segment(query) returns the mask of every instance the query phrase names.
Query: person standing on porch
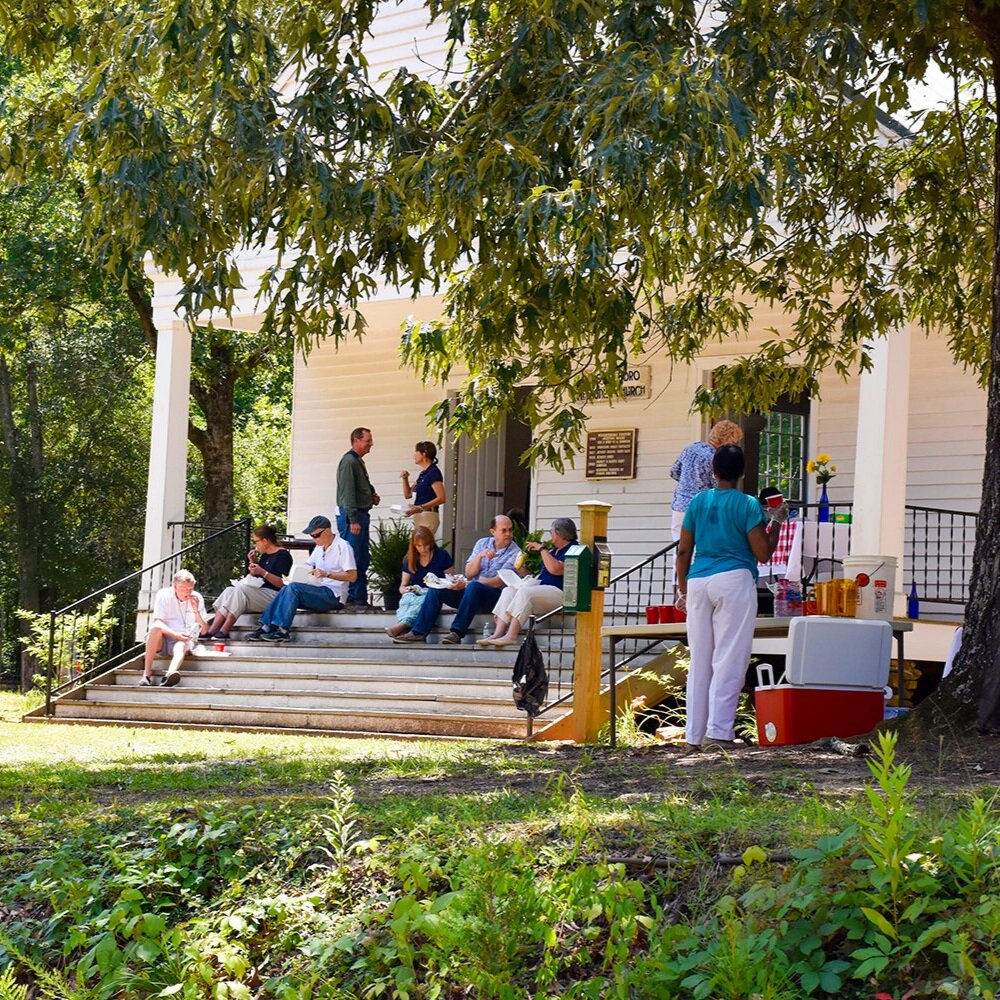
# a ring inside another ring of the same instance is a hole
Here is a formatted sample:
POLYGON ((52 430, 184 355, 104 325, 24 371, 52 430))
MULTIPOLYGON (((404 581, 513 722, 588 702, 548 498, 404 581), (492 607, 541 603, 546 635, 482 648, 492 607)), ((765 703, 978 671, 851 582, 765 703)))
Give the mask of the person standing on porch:
POLYGON ((370 559, 370 514, 372 507, 380 504, 380 498, 373 488, 363 459, 373 448, 372 430, 359 426, 351 432, 351 447, 340 460, 337 472, 337 502, 339 509, 337 525, 340 536, 349 544, 354 553, 357 576, 348 589, 346 606, 368 606, 367 575, 370 559))
POLYGON ((758 499, 737 489, 745 467, 744 452, 737 445, 723 445, 716 450, 712 464, 716 487, 696 494, 685 513, 677 555, 677 608, 687 610, 687 631, 690 653, 686 703, 686 741, 690 747, 735 745, 735 715, 750 658, 757 604, 757 563, 769 561, 777 544, 781 526, 787 516, 787 507, 775 510, 768 528, 758 499))
POLYGON ((437 449, 433 442, 421 441, 415 445, 414 462, 421 470, 415 482, 411 487, 408 470, 403 470, 400 474, 404 498, 412 501, 410 505, 404 512, 406 516, 411 517, 413 525, 426 527, 436 535, 440 522, 440 509, 445 502, 445 491, 442 474, 438 465, 437 449))
POLYGON ((713 425, 709 432, 707 441, 698 441, 686 447, 671 467, 670 476, 677 482, 672 501, 672 538, 678 542, 685 513, 693 497, 699 492, 712 488, 715 484, 712 471, 712 460, 717 448, 723 445, 739 445, 743 438, 743 430, 731 420, 720 420, 713 425))

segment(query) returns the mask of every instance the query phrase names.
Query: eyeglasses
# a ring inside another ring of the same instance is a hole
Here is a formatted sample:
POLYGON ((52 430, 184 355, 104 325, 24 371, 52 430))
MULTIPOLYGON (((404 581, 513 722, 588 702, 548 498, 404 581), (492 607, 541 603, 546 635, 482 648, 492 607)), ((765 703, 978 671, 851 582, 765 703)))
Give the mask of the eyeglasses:
POLYGON ((317 539, 323 535, 327 529, 319 529, 318 531, 311 533, 311 536, 314 540, 317 539))

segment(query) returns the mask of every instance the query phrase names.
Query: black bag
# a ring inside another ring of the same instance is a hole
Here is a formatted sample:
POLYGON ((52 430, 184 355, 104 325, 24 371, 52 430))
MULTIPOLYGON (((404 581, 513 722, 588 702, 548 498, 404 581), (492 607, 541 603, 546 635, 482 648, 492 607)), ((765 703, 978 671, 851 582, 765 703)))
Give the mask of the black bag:
POLYGON ((529 635, 520 647, 513 670, 513 699, 515 706, 533 718, 539 714, 547 699, 548 679, 543 659, 533 635, 529 635))

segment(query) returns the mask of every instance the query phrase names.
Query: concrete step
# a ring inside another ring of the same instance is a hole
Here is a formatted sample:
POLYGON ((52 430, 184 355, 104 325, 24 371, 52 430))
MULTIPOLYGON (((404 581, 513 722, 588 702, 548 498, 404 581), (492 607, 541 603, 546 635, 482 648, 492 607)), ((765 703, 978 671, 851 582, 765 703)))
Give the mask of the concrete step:
POLYGON ((488 717, 518 717, 509 692, 502 697, 441 692, 428 684, 411 692, 393 691, 385 696, 356 685, 339 690, 327 688, 233 688, 194 684, 189 679, 171 688, 150 688, 119 685, 87 688, 85 700, 93 704, 130 705, 159 705, 165 702, 188 707, 251 709, 261 705, 271 708, 306 707, 317 710, 336 709, 368 714, 374 709, 410 709, 432 715, 465 714, 488 717))
MULTIPOLYGON (((526 736, 527 718, 495 718, 473 714, 437 714, 406 710, 370 709, 362 713, 348 708, 319 710, 309 706, 291 707, 201 705, 189 706, 165 699, 160 703, 118 703, 65 700, 56 704, 56 722, 88 722, 107 719, 121 725, 150 723, 178 727, 188 724, 257 729, 274 728, 312 731, 455 736, 489 738, 522 739, 526 736)), ((36 715, 31 721, 45 721, 36 715)))
MULTIPOLYGON (((174 690, 271 692, 275 691, 316 692, 320 694, 359 692, 371 697, 381 698, 412 695, 425 695, 476 700, 480 698, 503 700, 510 698, 511 686, 510 677, 489 679, 460 677, 449 674, 436 675, 428 669, 406 676, 358 670, 346 675, 334 670, 310 670, 298 668, 275 671, 256 670, 243 673, 206 669, 194 671, 182 670, 181 680, 174 690)), ((157 693, 157 689, 140 688, 141 669, 137 668, 117 671, 110 684, 88 687, 88 696, 103 697, 108 690, 136 689, 157 693)))
MULTIPOLYGON (((185 659, 182 669, 182 675, 199 675, 205 671, 231 676, 279 673, 309 673, 329 677, 343 677, 377 675, 389 678, 440 677, 510 683, 514 659, 470 662, 460 659, 447 662, 414 656, 403 662, 392 662, 379 658, 357 658, 304 656, 300 655, 258 657, 238 655, 209 660, 191 657, 185 659)), ((153 669, 159 676, 166 668, 167 660, 159 657, 153 669)))

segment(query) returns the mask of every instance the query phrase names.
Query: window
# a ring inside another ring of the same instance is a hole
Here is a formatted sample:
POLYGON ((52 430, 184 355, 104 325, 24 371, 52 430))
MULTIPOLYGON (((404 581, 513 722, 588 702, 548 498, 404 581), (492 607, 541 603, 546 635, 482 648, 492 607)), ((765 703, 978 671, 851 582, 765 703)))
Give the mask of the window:
POLYGON ((747 470, 743 485, 744 492, 756 494, 765 486, 777 486, 788 501, 801 503, 806 501, 806 462, 809 404, 807 399, 798 401, 783 396, 769 413, 748 415, 737 418, 744 431, 744 448, 747 460, 747 470))

